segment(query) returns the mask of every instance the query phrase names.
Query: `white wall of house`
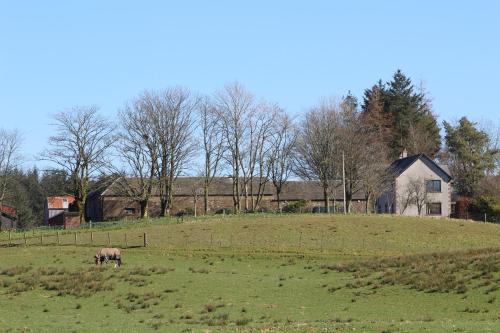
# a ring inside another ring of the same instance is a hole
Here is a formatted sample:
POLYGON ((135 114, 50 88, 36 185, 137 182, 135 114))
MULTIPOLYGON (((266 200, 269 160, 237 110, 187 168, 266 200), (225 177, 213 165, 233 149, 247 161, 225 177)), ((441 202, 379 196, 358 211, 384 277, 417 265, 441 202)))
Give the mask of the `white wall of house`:
POLYGON ((396 193, 395 212, 399 214, 410 216, 418 216, 418 206, 414 204, 409 205, 402 213, 402 198, 409 184, 414 178, 424 182, 424 187, 427 180, 439 180, 441 184, 441 191, 439 192, 427 194, 428 200, 427 198, 428 203, 441 204, 441 214, 428 214, 427 204, 424 206, 420 215, 449 216, 451 208, 451 183, 446 181, 438 176, 435 172, 419 159, 418 159, 400 175, 396 178, 395 185, 396 193))

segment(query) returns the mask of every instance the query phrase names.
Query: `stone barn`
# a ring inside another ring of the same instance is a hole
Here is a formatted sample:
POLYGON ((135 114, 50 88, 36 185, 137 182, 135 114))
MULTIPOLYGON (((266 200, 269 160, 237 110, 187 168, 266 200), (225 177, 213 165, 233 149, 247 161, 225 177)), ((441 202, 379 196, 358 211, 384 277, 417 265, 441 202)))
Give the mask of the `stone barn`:
MULTIPOLYGON (((87 199, 86 212, 86 219, 96 222, 140 217, 140 203, 128 194, 127 186, 139 186, 135 179, 127 179, 127 185, 121 177, 104 189, 90 193, 87 199)), ((203 177, 179 177, 174 186, 172 215, 185 211, 193 211, 195 206, 199 214, 203 214, 204 204, 202 187, 203 177)), ((324 210, 323 191, 318 182, 310 181, 288 181, 284 187, 281 196, 282 207, 301 200, 307 201, 306 212, 319 212, 324 210)), ((216 177, 210 186, 208 205, 210 214, 219 213, 223 211, 229 212, 233 210, 233 186, 232 179, 227 177, 216 177)), ((275 189, 271 182, 267 182, 262 195, 260 206, 262 210, 277 209, 277 198, 275 194, 275 189)), ((160 199, 158 193, 158 189, 154 189, 149 205, 149 217, 158 217, 160 212, 160 199)), ((365 203, 364 194, 360 191, 353 196, 351 207, 351 212, 364 212, 365 203)), ((342 192, 338 190, 334 201, 332 197, 331 203, 336 203, 340 208, 342 201, 342 192)), ((245 206, 244 197, 242 194, 240 204, 243 211, 245 206)), ((254 188, 258 188, 258 183, 254 182, 254 188)), ((251 196, 247 199, 251 202, 251 196)))

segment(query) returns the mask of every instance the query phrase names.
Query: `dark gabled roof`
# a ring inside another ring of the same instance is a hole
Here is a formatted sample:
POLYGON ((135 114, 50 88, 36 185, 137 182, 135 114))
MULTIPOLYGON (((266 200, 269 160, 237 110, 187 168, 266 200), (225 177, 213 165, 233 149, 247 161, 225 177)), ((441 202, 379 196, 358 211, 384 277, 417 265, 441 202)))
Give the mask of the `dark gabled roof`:
MULTIPOLYGON (((195 191, 199 192, 203 187, 203 177, 178 177, 173 188, 173 196, 193 196, 195 191)), ((127 195, 127 187, 139 187, 139 180, 136 178, 119 178, 109 186, 106 190, 101 193, 96 193, 97 195, 110 196, 123 196, 127 195)), ((232 179, 227 177, 215 177, 209 187, 209 194, 212 196, 231 196, 233 192, 233 186, 232 179)), ((264 195, 273 195, 273 185, 268 183, 265 188, 264 195)), ((259 186, 258 179, 254 179, 253 183, 254 191, 256 193, 259 186)), ((159 195, 159 190, 157 186, 154 186, 153 191, 153 195, 159 195)))
MULTIPOLYGON (((280 198, 282 201, 293 200, 309 200, 318 201, 323 200, 323 190, 319 181, 289 181, 284 184, 280 198)), ((98 191, 93 192, 88 196, 127 196, 127 186, 139 186, 139 180, 135 178, 119 178, 106 189, 102 192, 98 191)), ((203 177, 178 177, 175 183, 173 196, 193 196, 193 190, 202 189, 203 177)), ((209 188, 209 196, 232 196, 233 190, 233 186, 232 179, 227 177, 215 177, 212 182, 209 188)), ((271 196, 275 196, 275 188, 270 180, 265 186, 264 195, 271 196)), ((354 200, 364 200, 364 191, 359 191, 352 195, 354 200)), ((340 188, 335 194, 336 200, 342 200, 342 192, 340 188)), ((254 192, 258 191, 258 180, 254 179, 254 192)), ((160 195, 156 186, 153 190, 153 195, 160 195)))
POLYGON ((418 154, 399 159, 393 162, 390 167, 391 172, 393 172, 394 176, 397 177, 400 175, 418 160, 420 160, 446 182, 451 181, 452 177, 446 167, 441 166, 433 160, 424 154, 418 154))
MULTIPOLYGON (((282 192, 280 195, 280 199, 285 201, 290 200, 302 200, 300 199, 309 200, 320 201, 324 200, 323 189, 319 181, 288 181, 283 185, 282 192)), ((360 190, 353 194, 352 200, 364 200, 365 193, 360 190)), ((335 193, 335 199, 341 201, 343 200, 342 185, 335 193)), ((329 197, 334 197, 331 193, 329 197)))

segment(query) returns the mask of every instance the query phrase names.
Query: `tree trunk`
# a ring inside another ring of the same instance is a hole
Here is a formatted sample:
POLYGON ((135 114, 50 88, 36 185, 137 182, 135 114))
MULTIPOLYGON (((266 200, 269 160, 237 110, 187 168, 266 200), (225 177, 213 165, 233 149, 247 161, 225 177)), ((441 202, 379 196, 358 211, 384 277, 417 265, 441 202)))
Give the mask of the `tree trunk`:
POLYGON ((352 196, 352 192, 350 191, 346 191, 346 212, 349 213, 351 212, 352 196))
POLYGON ((328 188, 324 187, 323 189, 324 201, 326 212, 327 214, 330 210, 330 204, 328 194, 328 188))
POLYGON ((173 202, 173 190, 171 186, 168 191, 167 199, 166 212, 167 216, 170 216, 172 210, 173 202))
POLYGON ((280 211, 281 211, 281 202, 280 198, 281 188, 277 188, 276 190, 277 204, 277 210, 280 211))
POLYGON ((368 214, 368 210, 369 202, 370 195, 366 195, 365 198, 365 214, 368 214))
POLYGON ((162 217, 166 217, 167 215, 167 201, 165 197, 162 197, 160 200, 160 216, 162 217))
POLYGON ((208 187, 205 183, 204 190, 204 214, 207 215, 208 213, 208 199, 209 194, 208 187))
POLYGON ((197 215, 197 205, 198 197, 197 193, 194 193, 194 198, 193 202, 194 208, 193 206, 194 210, 193 208, 194 212, 194 216, 196 219, 197 215))
POLYGON ((251 210, 254 211, 256 207, 255 202, 253 186, 253 178, 251 175, 250 180, 250 202, 251 210))
POLYGON ((246 179, 244 179, 244 192, 245 208, 245 213, 247 213, 249 209, 248 208, 248 187, 246 181, 246 179))
POLYGON ((147 199, 143 199, 145 200, 140 201, 140 217, 141 219, 150 217, 149 216, 149 200, 147 199))
POLYGON ((240 180, 238 175, 239 169, 235 168, 233 174, 233 197, 234 213, 239 215, 240 211, 240 184, 239 182, 240 180))
POLYGON ((84 200, 81 199, 83 198, 78 198, 76 199, 77 203, 77 207, 79 214, 80 225, 85 223, 85 211, 84 213, 85 204, 84 200))

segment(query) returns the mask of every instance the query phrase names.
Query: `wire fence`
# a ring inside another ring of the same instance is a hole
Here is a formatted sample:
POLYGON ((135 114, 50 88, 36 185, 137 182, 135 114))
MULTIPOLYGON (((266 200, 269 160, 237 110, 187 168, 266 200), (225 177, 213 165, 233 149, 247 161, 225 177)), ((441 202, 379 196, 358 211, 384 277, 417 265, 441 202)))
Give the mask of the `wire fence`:
POLYGON ((9 232, 7 239, 0 240, 0 247, 25 246, 65 246, 69 245, 80 246, 102 246, 127 248, 140 247, 146 247, 148 242, 146 233, 142 232, 123 232, 117 233, 109 232, 65 232, 57 231, 50 233, 45 233, 41 232, 37 233, 33 232, 15 233, 9 232))

